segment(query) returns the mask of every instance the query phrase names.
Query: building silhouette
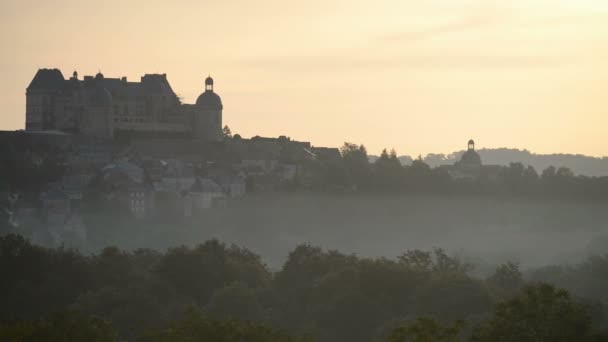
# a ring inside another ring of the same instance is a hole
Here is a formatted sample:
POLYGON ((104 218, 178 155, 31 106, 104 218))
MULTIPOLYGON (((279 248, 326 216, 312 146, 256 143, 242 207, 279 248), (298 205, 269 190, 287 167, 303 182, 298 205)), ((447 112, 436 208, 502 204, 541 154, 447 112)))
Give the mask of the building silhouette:
POLYGON ((443 165, 439 166, 441 169, 446 170, 449 175, 454 179, 468 179, 473 180, 481 178, 483 179, 496 180, 500 176, 501 166, 497 165, 483 165, 481 157, 475 148, 475 141, 472 139, 467 142, 467 150, 462 155, 459 160, 452 165, 443 165))
POLYGON ((81 80, 75 71, 70 79, 65 79, 59 69, 39 69, 26 91, 26 131, 56 131, 92 137, 112 139, 122 137, 170 137, 189 138, 210 141, 222 140, 222 113, 223 107, 221 99, 214 91, 214 81, 210 76, 205 79, 205 90, 198 98, 195 104, 183 104, 171 87, 165 74, 145 74, 139 82, 129 82, 126 77, 118 78, 107 78, 100 72, 93 76, 86 76, 81 80))

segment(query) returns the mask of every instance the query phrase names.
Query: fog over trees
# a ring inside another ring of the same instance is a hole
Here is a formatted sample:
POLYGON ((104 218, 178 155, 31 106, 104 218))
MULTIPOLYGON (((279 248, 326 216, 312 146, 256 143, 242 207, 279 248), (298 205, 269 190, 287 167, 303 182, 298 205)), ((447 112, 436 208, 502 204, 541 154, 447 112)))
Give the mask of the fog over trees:
POLYGON ((506 336, 508 341, 604 341, 608 336, 603 333, 608 327, 605 312, 608 256, 594 256, 577 265, 536 268, 524 275, 516 262, 499 265, 488 277, 471 276, 473 265, 438 248, 431 250, 406 250, 395 258, 365 258, 304 244, 292 250, 278 271, 271 271, 259 256, 245 248, 210 240, 192 247, 176 247, 160 252, 149 249, 139 249, 129 252, 112 247, 105 248, 99 253, 87 256, 66 248, 48 249, 33 245, 18 235, 0 237, 0 256, 5 277, 0 293, 3 304, 0 308, 0 337, 6 340, 24 341, 35 340, 37 336, 48 336, 49 341, 77 341, 86 336, 96 341, 114 341, 117 337, 141 341, 175 341, 206 340, 243 341, 495 341, 506 336), (547 272, 550 268, 559 269, 559 273, 547 272))
POLYGON ((435 166, 419 157, 404 165, 395 151, 385 150, 372 163, 364 145, 345 143, 337 159, 306 160, 307 174, 278 184, 272 191, 261 190, 254 178, 247 180, 248 194, 223 205, 188 216, 168 205, 159 205, 153 215, 137 218, 110 195, 101 172, 85 188, 78 208, 86 228, 86 245, 57 245, 37 226, 25 220, 14 223, 12 210, 18 211, 20 203, 36 203, 47 183, 60 179, 66 171, 63 152, 46 145, 3 145, 0 173, 5 194, 0 231, 0 268, 4 274, 0 283, 0 340, 19 341, 71 341, 186 341, 193 340, 263 341, 605 341, 608 328, 607 314, 608 247, 608 176, 583 176, 561 164, 538 169, 519 161, 472 170, 471 174, 459 162, 452 166, 435 166))

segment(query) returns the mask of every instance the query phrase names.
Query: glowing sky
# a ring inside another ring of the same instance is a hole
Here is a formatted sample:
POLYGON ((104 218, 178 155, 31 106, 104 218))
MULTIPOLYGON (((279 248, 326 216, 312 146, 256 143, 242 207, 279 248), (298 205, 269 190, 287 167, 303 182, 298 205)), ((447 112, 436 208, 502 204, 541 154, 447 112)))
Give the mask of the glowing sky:
POLYGON ((20 129, 24 128, 25 89, 38 68, 57 67, 67 76, 77 69, 80 75, 91 75, 100 70, 108 77, 126 76, 132 81, 147 73, 166 73, 175 91, 190 104, 203 89, 203 79, 211 72, 224 103, 224 122, 245 137, 286 135, 321 146, 340 146, 344 141, 363 142, 373 154, 385 147, 395 147, 400 154, 414 155, 463 149, 468 138, 474 138, 480 147, 524 147, 538 153, 579 153, 600 156, 608 154, 608 0, 415 0, 324 0, 292 1, 278 0, 114 1, 56 0, 52 1, 8 0, 0 1, 0 129, 20 129))

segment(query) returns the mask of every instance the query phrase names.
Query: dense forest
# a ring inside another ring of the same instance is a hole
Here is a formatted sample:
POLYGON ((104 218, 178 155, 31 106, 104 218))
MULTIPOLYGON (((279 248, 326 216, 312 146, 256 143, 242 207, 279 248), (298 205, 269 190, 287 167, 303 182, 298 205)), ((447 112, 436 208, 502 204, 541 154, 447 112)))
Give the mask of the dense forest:
POLYGON ((470 275, 475 266, 437 248, 431 251, 407 250, 396 258, 366 258, 303 244, 292 250, 280 270, 272 272, 260 257, 247 249, 210 240, 191 248, 183 246, 172 248, 165 252, 143 249, 127 252, 111 246, 89 257, 67 248, 48 249, 34 245, 18 235, 11 234, 0 238, 0 268, 3 272, 0 288, 0 339, 11 341, 37 341, 41 335, 47 341, 115 341, 119 339, 143 341, 182 341, 203 340, 226 341, 567 341, 606 341, 608 325, 604 310, 608 300, 608 255, 592 256, 580 264, 564 266, 554 265, 522 272, 516 263, 500 264, 487 278, 470 275))

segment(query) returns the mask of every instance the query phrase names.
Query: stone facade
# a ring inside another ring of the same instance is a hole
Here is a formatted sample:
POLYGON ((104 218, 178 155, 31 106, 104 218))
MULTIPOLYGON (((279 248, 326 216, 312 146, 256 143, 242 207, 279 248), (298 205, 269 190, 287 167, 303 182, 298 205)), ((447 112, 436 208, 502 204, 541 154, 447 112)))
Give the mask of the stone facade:
POLYGON ((59 69, 39 69, 26 91, 26 131, 57 131, 98 138, 114 139, 125 136, 150 137, 170 137, 189 138, 208 141, 218 141, 222 139, 222 114, 223 106, 220 98, 214 91, 212 77, 205 79, 205 90, 193 105, 183 104, 172 89, 165 74, 148 74, 143 76, 139 82, 131 82, 124 78, 107 78, 99 72, 96 76, 86 76, 81 81, 75 71, 70 79, 65 79, 59 69))

